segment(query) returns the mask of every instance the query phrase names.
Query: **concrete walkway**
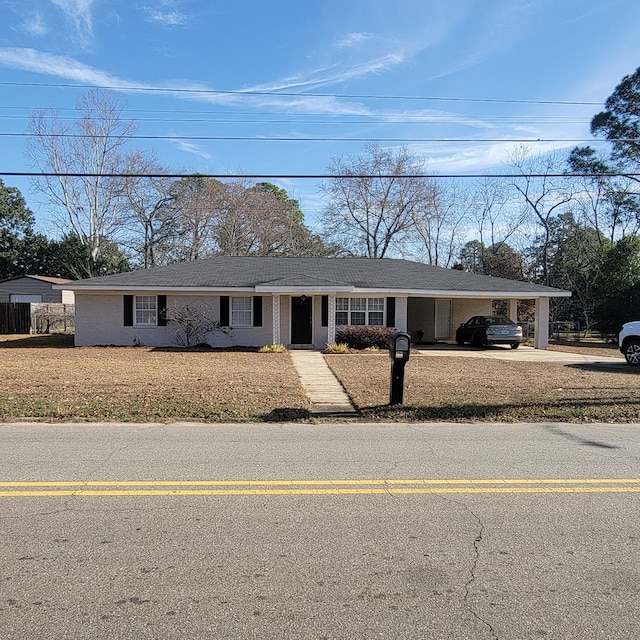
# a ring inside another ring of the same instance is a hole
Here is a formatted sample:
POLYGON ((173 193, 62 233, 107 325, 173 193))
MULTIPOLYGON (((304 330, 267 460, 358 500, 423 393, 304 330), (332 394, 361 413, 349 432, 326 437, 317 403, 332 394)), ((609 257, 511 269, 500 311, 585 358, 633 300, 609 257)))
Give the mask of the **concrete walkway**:
POLYGON ((290 350, 290 354, 304 389, 312 404, 312 414, 317 416, 336 417, 346 417, 358 415, 343 388, 326 363, 321 352, 308 350, 290 350))

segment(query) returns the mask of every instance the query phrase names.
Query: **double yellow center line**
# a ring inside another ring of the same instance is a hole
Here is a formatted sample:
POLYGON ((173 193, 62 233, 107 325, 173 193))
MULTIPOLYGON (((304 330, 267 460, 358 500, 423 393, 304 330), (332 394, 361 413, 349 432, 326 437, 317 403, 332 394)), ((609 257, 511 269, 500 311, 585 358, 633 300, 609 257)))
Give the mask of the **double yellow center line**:
POLYGON ((167 480, 115 481, 0 481, 0 498, 23 497, 60 497, 139 496, 143 497, 166 496, 294 496, 317 495, 386 495, 447 494, 529 494, 554 493, 640 493, 640 478, 538 479, 341 479, 293 480, 225 480, 171 481, 167 480))

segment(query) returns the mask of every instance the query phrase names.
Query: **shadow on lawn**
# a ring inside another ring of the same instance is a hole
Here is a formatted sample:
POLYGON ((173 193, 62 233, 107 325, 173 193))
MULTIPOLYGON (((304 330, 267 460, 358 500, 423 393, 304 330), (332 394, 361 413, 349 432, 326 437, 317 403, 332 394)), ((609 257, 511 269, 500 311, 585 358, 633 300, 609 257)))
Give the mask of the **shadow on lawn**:
MULTIPOLYGON (((587 421, 616 422, 634 422, 638 420, 640 400, 627 397, 610 397, 603 399, 562 399, 550 402, 540 402, 492 404, 471 403, 465 404, 444 404, 437 406, 401 405, 381 405, 359 408, 362 417, 373 421, 460 422, 577 422, 587 421)), ((584 444, 601 445, 584 441, 584 444)))
POLYGON ((258 347, 236 346, 218 347, 214 347, 207 344, 200 344, 191 347, 179 346, 151 347, 150 350, 154 352, 215 352, 219 353, 230 352, 241 352, 258 353, 258 347))
POLYGON ((311 413, 308 409, 284 407, 286 408, 278 408, 274 409, 264 416, 263 419, 266 422, 287 422, 306 421, 310 421, 312 417, 311 413))
POLYGON ((607 371, 627 375, 636 375, 640 374, 640 367, 634 367, 629 365, 623 360, 613 360, 610 362, 603 362, 571 364, 565 364, 566 367, 582 371, 599 372, 607 371))
POLYGON ((74 348, 74 334, 37 334, 35 335, 14 336, 8 335, 0 336, 0 349, 18 348, 74 348))

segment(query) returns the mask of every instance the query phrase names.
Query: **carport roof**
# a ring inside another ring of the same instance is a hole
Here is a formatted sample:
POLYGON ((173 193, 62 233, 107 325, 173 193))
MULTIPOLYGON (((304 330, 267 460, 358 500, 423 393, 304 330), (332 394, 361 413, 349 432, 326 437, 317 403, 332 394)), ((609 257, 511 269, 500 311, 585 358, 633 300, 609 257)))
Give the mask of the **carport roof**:
POLYGON ((569 296, 569 291, 524 282, 475 274, 399 259, 300 257, 243 257, 219 256, 210 258, 77 281, 67 284, 65 288, 77 291, 151 290, 164 291, 178 290, 191 291, 238 289, 278 293, 299 291, 335 293, 344 292, 371 291, 420 295, 454 295, 485 296, 495 294, 524 298, 569 296))

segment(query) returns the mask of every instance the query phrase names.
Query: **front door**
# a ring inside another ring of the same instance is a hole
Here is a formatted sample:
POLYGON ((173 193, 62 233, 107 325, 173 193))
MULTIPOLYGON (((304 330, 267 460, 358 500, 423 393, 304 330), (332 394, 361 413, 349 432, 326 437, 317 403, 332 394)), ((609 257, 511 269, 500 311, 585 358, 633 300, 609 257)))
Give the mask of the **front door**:
POLYGON ((311 297, 303 296, 291 298, 291 344, 312 344, 312 301, 311 297))

